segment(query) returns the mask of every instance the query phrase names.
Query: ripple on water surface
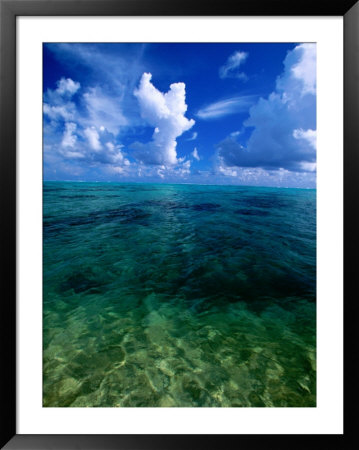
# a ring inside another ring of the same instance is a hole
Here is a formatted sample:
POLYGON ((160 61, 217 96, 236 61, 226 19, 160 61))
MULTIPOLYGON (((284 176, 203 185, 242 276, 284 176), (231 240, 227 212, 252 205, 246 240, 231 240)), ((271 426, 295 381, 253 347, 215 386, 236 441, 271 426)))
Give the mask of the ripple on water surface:
POLYGON ((315 191, 213 186, 135 185, 96 183, 44 183, 44 380, 43 406, 149 406, 216 406, 316 406, 315 277, 315 191))

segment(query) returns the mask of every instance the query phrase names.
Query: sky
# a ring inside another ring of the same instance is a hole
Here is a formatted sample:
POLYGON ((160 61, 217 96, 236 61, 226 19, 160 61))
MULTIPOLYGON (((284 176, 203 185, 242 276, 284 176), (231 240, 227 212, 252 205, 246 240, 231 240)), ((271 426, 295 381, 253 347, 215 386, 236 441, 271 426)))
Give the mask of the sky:
POLYGON ((311 188, 316 187, 316 45, 307 43, 218 43, 148 43, 144 44, 64 43, 43 45, 43 143, 45 180, 218 184, 311 188))

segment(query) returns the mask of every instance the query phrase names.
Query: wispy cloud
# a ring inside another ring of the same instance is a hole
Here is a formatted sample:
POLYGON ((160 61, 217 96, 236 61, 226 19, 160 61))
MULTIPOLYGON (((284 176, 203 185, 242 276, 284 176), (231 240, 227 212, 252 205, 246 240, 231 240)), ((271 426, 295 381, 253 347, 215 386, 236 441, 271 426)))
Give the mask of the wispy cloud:
POLYGON ((197 132, 193 132, 192 136, 186 140, 191 141, 196 140, 198 136, 198 133, 197 132))
POLYGON ((121 97, 116 97, 105 94, 99 87, 94 88, 89 88, 88 92, 84 93, 83 97, 89 117, 83 119, 84 125, 94 126, 99 129, 106 129, 115 135, 119 134, 120 127, 128 125, 128 121, 124 116, 122 110, 122 101, 121 97))
MULTIPOLYGON (((111 53, 111 44, 101 45, 90 43, 82 43, 76 44, 72 43, 46 44, 48 49, 52 51, 56 58, 60 60, 62 64, 70 66, 77 65, 81 65, 87 69, 89 78, 95 77, 96 79, 101 78, 118 94, 123 92, 128 89, 132 92, 139 75, 145 71, 141 61, 147 44, 140 44, 132 47, 131 49, 125 45, 121 46, 124 52, 126 47, 129 52, 127 56, 121 52, 111 53), (104 47, 108 50, 104 51, 104 47)), ((116 44, 112 44, 114 48, 116 44)))
POLYGON ((197 160, 198 161, 200 161, 200 156, 199 156, 197 148, 195 147, 192 153, 193 158, 197 160))
POLYGON ((228 115, 248 111, 250 107, 251 107, 255 100, 255 96, 238 96, 219 101, 206 106, 202 108, 197 112, 196 116, 204 120, 208 120, 220 118, 228 115))
POLYGON ((248 56, 248 53, 239 51, 237 51, 230 56, 224 65, 220 67, 219 71, 219 75, 221 79, 228 78, 235 78, 245 80, 247 80, 247 76, 243 71, 239 71, 239 67, 245 62, 248 56))
MULTIPOLYGON (((136 99, 133 95, 133 91, 138 81, 145 69, 142 60, 147 44, 134 45, 130 44, 106 44, 84 43, 79 44, 67 43, 54 44, 50 43, 45 46, 52 54, 54 58, 60 62, 63 69, 81 76, 81 88, 76 91, 82 98, 81 105, 76 101, 77 106, 86 106, 88 117, 92 120, 83 124, 84 128, 93 125, 97 127, 104 126, 115 135, 119 133, 120 127, 129 126, 138 126, 140 121, 136 99)), ((57 84, 56 94, 63 89, 69 93, 79 85, 78 80, 74 81, 62 78, 57 84)))

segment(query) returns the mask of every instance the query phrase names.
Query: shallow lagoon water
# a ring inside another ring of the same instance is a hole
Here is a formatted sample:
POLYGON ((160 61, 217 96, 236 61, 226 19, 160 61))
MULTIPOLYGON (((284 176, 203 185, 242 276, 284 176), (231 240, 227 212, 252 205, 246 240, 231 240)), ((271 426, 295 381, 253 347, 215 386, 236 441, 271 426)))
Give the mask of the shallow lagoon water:
POLYGON ((316 190, 221 186, 51 182, 44 182, 43 405, 75 407, 170 407, 261 407, 316 406, 316 190))

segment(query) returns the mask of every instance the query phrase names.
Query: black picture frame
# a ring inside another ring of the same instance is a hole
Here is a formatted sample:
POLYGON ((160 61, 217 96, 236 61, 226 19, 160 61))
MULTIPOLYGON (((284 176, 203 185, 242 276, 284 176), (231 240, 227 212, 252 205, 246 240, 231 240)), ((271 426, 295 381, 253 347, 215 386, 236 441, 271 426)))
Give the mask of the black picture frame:
POLYGON ((1 274, 2 288, 1 303, 1 405, 2 413, 0 446, 7 449, 144 449, 237 448, 249 449, 262 447, 280 449, 290 445, 296 448, 313 448, 324 444, 327 449, 352 448, 351 443, 355 435, 356 415, 348 411, 355 411, 354 381, 357 377, 357 341, 355 285, 357 280, 358 221, 357 216, 358 202, 356 194, 358 187, 359 151, 358 147, 359 137, 359 4, 356 0, 343 0, 335 2, 304 0, 300 2, 291 2, 283 0, 247 0, 212 2, 203 3, 195 0, 0 0, 0 48, 1 52, 0 131, 1 251, 3 262, 1 274), (344 249, 344 359, 344 434, 335 435, 165 435, 16 435, 16 16, 122 16, 342 16, 344 20, 344 249))

